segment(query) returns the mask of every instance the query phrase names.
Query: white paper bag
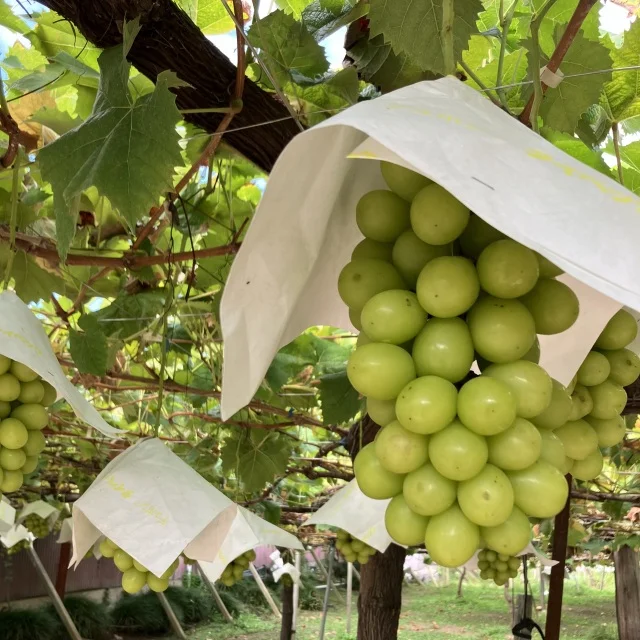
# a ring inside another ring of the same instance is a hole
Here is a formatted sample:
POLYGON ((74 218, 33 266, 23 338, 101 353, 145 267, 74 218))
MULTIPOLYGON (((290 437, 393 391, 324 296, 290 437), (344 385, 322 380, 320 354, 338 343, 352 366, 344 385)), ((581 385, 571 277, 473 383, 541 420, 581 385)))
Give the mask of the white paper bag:
POLYGON ((95 409, 77 390, 67 378, 57 360, 45 331, 34 313, 11 291, 0 292, 0 354, 25 364, 55 388, 57 392, 67 400, 79 418, 108 436, 113 436, 123 431, 108 425, 95 409))
POLYGON ((73 555, 71 562, 77 564, 101 536, 106 536, 154 574, 161 575, 183 551, 189 557, 200 560, 214 560, 224 541, 237 513, 237 505, 212 486, 157 438, 140 442, 115 458, 99 475, 89 488, 73 506, 73 555))
POLYGON ((338 527, 346 531, 354 537, 364 542, 380 552, 384 552, 393 541, 387 532, 384 522, 385 511, 390 500, 375 500, 363 495, 355 479, 341 489, 304 523, 305 525, 320 524, 338 527))
POLYGON ((562 152, 457 79, 449 77, 435 81, 418 83, 370 101, 363 101, 293 139, 277 161, 263 198, 231 270, 220 307, 224 342, 222 417, 227 419, 250 401, 277 351, 310 326, 321 324, 351 329, 346 308, 337 294, 337 277, 361 236, 355 223, 355 205, 367 190, 385 187, 376 159, 383 158, 408 166, 438 182, 487 222, 556 263, 586 288, 581 313, 594 317, 580 324, 583 330, 544 339, 542 361, 553 377, 568 383, 606 321, 621 304, 640 311, 640 255, 635 244, 640 235, 640 199, 620 185, 562 152))
POLYGON ((243 507, 238 507, 236 515, 224 542, 217 552, 215 559, 210 562, 199 562, 200 566, 210 581, 216 582, 228 564, 242 554, 259 546, 269 545, 294 549, 303 550, 305 549, 297 538, 291 534, 259 517, 243 507))
POLYGON ((27 504, 26 504, 20 512, 17 518, 18 523, 22 523, 28 515, 34 514, 47 521, 51 527, 57 521, 60 512, 56 508, 42 500, 38 500, 27 504))
POLYGON ((12 527, 6 532, 0 535, 0 542, 4 547, 8 549, 12 547, 16 544, 24 540, 32 542, 35 538, 23 525, 17 524, 12 527))
POLYGON ((0 534, 3 534, 9 531, 14 525, 16 517, 16 511, 5 497, 3 495, 0 499, 0 534))

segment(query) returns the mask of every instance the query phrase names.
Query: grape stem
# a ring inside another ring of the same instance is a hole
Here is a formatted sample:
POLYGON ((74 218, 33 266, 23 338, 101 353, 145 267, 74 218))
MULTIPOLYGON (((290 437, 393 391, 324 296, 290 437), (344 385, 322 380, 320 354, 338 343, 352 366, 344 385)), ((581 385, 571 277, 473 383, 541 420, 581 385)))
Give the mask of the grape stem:
POLYGON ((620 184, 624 186, 624 180, 621 160, 619 140, 619 127, 617 122, 613 122, 612 127, 612 134, 614 150, 616 160, 618 176, 620 184))
POLYGON ((454 30, 453 32, 455 14, 454 9, 454 0, 443 0, 441 36, 441 42, 443 50, 443 57, 444 75, 454 75, 456 70, 456 65, 454 49, 454 30))

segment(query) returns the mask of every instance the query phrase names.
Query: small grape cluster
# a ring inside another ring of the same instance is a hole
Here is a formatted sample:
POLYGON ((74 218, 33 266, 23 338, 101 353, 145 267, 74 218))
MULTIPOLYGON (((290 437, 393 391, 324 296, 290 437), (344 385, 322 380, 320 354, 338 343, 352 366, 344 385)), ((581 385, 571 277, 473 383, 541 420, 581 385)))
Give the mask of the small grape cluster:
POLYGON ((178 558, 161 576, 157 576, 135 560, 131 556, 109 539, 105 538, 100 544, 99 549, 103 557, 112 558, 117 568, 123 573, 121 584, 124 591, 130 594, 138 593, 146 584, 152 592, 163 592, 169 587, 169 580, 177 568, 179 563, 178 558))
POLYGON ((633 316, 625 310, 620 310, 609 321, 596 341, 594 348, 587 355, 571 384, 573 386, 571 412, 567 423, 553 432, 563 443, 566 456, 563 472, 572 474, 578 480, 586 481, 594 479, 601 473, 603 466, 603 457, 600 450, 620 443, 625 436, 626 426, 622 413, 627 401, 627 394, 624 388, 637 380, 640 375, 640 357, 626 347, 636 338, 637 325, 633 316))
POLYGON ((0 354, 0 493, 10 493, 19 490, 23 483, 24 476, 34 471, 38 464, 38 457, 47 444, 41 431, 48 423, 49 416, 46 408, 56 401, 56 390, 24 364, 0 354))
POLYGON ((347 562, 353 563, 357 561, 364 566, 376 552, 374 548, 362 541, 354 537, 345 530, 339 529, 337 533, 336 549, 340 552, 347 562))
POLYGON ((484 549, 478 552, 478 567, 480 570, 480 577, 484 580, 493 580, 497 586, 502 586, 511 578, 516 578, 520 564, 520 558, 503 554, 499 554, 490 549, 484 549))
POLYGON ((33 534, 35 538, 41 539, 47 537, 51 531, 47 520, 34 513, 32 513, 25 517, 21 524, 29 530, 33 534))
POLYGON ((220 580, 224 586, 231 587, 237 583, 242 579, 244 572, 249 566, 250 563, 255 561, 256 557, 256 554, 254 550, 249 550, 236 558, 230 563, 225 568, 221 575, 220 580))
POLYGON ((12 546, 6 549, 7 556, 12 556, 20 552, 29 548, 30 544, 29 540, 21 540, 12 546))

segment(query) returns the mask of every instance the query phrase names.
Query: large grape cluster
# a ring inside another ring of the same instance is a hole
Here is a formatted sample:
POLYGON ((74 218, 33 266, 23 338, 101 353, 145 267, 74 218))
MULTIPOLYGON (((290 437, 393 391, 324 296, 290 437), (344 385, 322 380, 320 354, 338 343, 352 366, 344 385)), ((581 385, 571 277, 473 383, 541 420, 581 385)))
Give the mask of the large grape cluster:
POLYGON ((623 310, 612 319, 581 369, 576 387, 567 389, 540 367, 538 335, 561 334, 573 325, 579 314, 579 301, 570 287, 555 278, 563 273, 555 264, 488 225, 439 185, 398 165, 381 163, 382 175, 390 189, 365 193, 356 206, 356 222, 364 237, 339 275, 338 289, 360 334, 346 371, 353 387, 366 398, 368 415, 383 428, 355 459, 354 470, 361 491, 372 499, 391 499, 385 514, 386 529, 396 542, 408 546, 425 544, 432 559, 442 566, 457 567, 467 562, 481 545, 498 554, 515 557, 530 542, 530 519, 556 516, 566 503, 568 488, 564 475, 572 470, 578 479, 599 474, 597 445, 608 446, 624 434, 618 415, 624 404, 622 384, 626 384, 640 372, 640 361, 630 352, 621 350, 636 336, 636 322, 623 310))
POLYGON ((138 593, 146 584, 152 592, 163 592, 169 587, 169 580, 177 568, 180 560, 176 560, 161 576, 157 576, 135 560, 126 552, 109 539, 106 538, 101 541, 99 548, 100 552, 104 558, 112 558, 116 566, 122 573, 121 585, 123 590, 128 593, 133 594, 138 593))
POLYGON ((236 558, 226 566, 220 577, 222 584, 228 587, 231 587, 242 579, 244 572, 249 566, 250 563, 255 561, 256 557, 256 554, 254 550, 249 550, 236 558))
POLYGON ((357 561, 364 566, 376 552, 374 548, 362 541, 354 537, 345 530, 340 529, 337 533, 336 549, 340 552, 347 562, 353 563, 357 561))
POLYGON ((481 549, 478 554, 478 568, 480 571, 480 578, 484 580, 493 580, 497 586, 503 586, 509 579, 517 576, 521 560, 517 557, 504 554, 499 554, 490 549, 481 549))
POLYGON ((28 515, 22 520, 21 524, 25 527, 32 533, 34 537, 39 539, 47 537, 51 531, 47 520, 34 513, 28 515))
POLYGON ((47 444, 41 430, 48 424, 48 413, 46 408, 55 402, 56 396, 55 389, 24 364, 0 355, 0 493, 10 493, 19 490, 23 483, 24 476, 34 471, 38 464, 38 457, 47 444))

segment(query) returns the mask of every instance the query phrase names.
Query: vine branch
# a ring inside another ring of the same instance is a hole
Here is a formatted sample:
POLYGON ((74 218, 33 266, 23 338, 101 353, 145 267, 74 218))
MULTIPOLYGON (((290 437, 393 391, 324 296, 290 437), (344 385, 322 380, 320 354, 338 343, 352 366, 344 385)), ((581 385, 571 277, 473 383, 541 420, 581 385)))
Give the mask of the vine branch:
MULTIPOLYGON (((539 72, 539 52, 538 31, 540 23, 555 0, 550 0, 545 4, 531 24, 531 32, 536 58, 538 62, 533 70, 534 92, 519 117, 520 122, 528 126, 536 126, 534 121, 537 117, 537 110, 548 87, 545 83, 540 81, 539 72)), ((580 0, 563 34, 546 66, 549 71, 555 73, 558 69, 587 16, 598 0, 580 0)))

